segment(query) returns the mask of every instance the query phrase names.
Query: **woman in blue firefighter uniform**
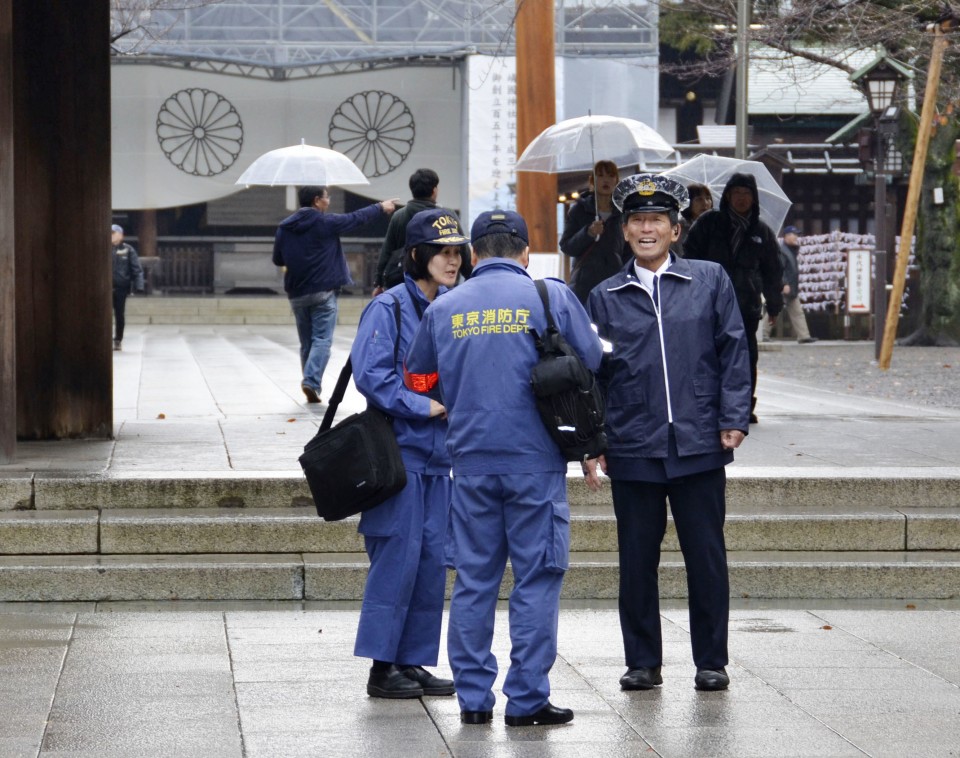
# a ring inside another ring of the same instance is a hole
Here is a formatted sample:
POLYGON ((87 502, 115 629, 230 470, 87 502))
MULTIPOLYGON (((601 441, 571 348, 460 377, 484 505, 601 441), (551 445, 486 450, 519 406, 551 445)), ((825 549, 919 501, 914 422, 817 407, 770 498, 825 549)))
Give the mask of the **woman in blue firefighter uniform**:
POLYGON ((369 403, 391 415, 407 473, 408 485, 398 494, 379 506, 362 514, 359 526, 371 564, 365 588, 354 654, 373 659, 367 686, 368 696, 387 698, 415 698, 424 695, 453 695, 453 680, 439 678, 422 667, 437 664, 446 577, 443 555, 443 541, 451 499, 450 458, 445 445, 447 426, 444 406, 435 400, 408 390, 403 384, 402 361, 424 312, 433 300, 456 282, 461 262, 461 246, 467 242, 454 213, 440 208, 422 211, 412 218, 406 230, 407 251, 405 281, 378 296, 363 314, 351 352, 354 381, 369 403), (401 314, 399 349, 395 352, 397 336, 395 304, 399 300, 401 314))

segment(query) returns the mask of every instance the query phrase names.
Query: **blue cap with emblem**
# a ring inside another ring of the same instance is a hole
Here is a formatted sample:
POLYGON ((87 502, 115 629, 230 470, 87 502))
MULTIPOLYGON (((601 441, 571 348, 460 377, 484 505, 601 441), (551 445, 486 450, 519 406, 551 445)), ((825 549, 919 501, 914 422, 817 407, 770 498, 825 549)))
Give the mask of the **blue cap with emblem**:
POLYGON ((614 191, 612 199, 613 204, 623 214, 624 220, 632 213, 681 211, 689 207, 689 193, 683 185, 668 177, 646 173, 633 175, 619 182, 614 191))
POLYGON ((527 225, 521 215, 513 211, 503 210, 494 210, 481 213, 474 222, 471 229, 471 239, 474 243, 479 239, 490 234, 505 233, 522 239, 525 244, 529 244, 527 225))
POLYGON ((454 213, 444 208, 434 208, 421 211, 414 215, 408 223, 405 233, 405 245, 407 249, 424 244, 447 246, 458 246, 469 242, 468 238, 463 235, 459 222, 454 213))

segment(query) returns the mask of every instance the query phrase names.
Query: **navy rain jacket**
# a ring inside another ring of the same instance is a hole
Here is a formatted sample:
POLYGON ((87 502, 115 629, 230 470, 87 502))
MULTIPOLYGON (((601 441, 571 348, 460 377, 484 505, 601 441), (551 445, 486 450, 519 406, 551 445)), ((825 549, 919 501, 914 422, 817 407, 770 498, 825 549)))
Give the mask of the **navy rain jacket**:
MULTIPOLYGON (((677 450, 681 457, 722 451, 719 434, 722 429, 738 429, 747 434, 751 399, 751 379, 744 326, 730 279, 718 264, 687 260, 671 255, 672 263, 660 278, 663 337, 677 450)), ((608 458, 667 458, 669 429, 660 330, 652 296, 639 284, 632 260, 616 275, 592 290, 587 309, 602 338, 612 343, 612 352, 606 356, 601 377, 607 395, 608 458)))
POLYGON ((284 275, 284 288, 290 299, 305 295, 337 289, 352 283, 340 240, 339 235, 374 221, 382 211, 381 205, 377 203, 350 213, 342 214, 323 213, 312 207, 303 207, 280 223, 276 234, 273 252, 273 263, 277 266, 285 266, 287 270, 284 275))

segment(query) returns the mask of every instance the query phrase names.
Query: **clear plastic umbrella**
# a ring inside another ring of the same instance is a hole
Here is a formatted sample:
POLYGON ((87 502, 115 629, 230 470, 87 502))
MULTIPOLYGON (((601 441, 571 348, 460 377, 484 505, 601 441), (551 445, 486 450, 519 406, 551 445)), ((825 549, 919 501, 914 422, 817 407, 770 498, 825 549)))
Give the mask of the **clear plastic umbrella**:
POLYGON ((627 118, 599 115, 590 115, 562 121, 547 128, 528 145, 516 163, 515 170, 546 173, 559 173, 592 170, 597 159, 608 160, 620 167, 635 166, 650 158, 664 158, 673 154, 674 150, 658 132, 642 122, 627 118))
POLYGON ((258 158, 245 170, 235 183, 239 185, 264 185, 268 186, 289 185, 303 186, 310 185, 332 186, 347 185, 366 185, 370 183, 360 169, 346 156, 332 149, 308 145, 301 140, 301 144, 269 151, 258 158))
POLYGON ((759 198, 760 217, 774 232, 778 233, 787 215, 792 203, 763 163, 754 161, 702 154, 697 155, 672 169, 661 172, 663 176, 668 176, 688 186, 693 183, 705 185, 710 189, 715 207, 719 207, 720 198, 727 183, 734 173, 750 174, 756 178, 759 198))

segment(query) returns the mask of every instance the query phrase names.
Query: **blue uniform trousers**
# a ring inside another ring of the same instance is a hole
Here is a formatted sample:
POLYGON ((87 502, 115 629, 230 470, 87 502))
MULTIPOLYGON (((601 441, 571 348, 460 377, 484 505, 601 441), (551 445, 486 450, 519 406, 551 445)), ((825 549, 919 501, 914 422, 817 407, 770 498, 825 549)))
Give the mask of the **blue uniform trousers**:
POLYGON ((569 559, 569 508, 566 498, 565 473, 550 473, 455 476, 447 549, 457 573, 450 607, 448 652, 461 710, 490 711, 496 701, 492 690, 498 671, 497 659, 491 651, 496 605, 506 561, 509 556, 515 583, 508 601, 512 661, 502 690, 508 699, 506 715, 530 715, 546 705, 550 691, 548 675, 556 657, 559 594, 569 559))
POLYGON ((446 579, 443 552, 443 539, 447 524, 452 485, 450 476, 422 474, 407 470, 407 486, 393 498, 362 515, 360 527, 371 564, 366 582, 354 655, 404 665, 432 666, 437 664, 446 579))
POLYGON ((723 528, 725 513, 725 471, 722 467, 657 483, 612 479, 612 488, 618 533, 620 568, 619 610, 627 668, 660 666, 662 662, 662 644, 657 576, 661 544, 667 523, 666 505, 668 498, 686 568, 693 658, 696 668, 718 669, 728 664, 727 646, 729 606, 729 587, 723 528))

